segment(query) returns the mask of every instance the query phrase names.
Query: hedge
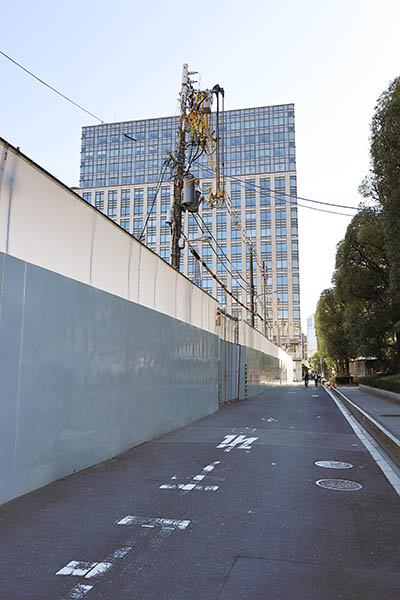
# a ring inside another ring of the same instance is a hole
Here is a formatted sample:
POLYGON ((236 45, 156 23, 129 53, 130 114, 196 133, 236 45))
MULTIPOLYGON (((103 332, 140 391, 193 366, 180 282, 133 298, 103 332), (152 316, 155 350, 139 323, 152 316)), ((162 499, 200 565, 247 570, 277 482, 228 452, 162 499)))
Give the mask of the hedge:
POLYGON ((378 375, 370 375, 359 377, 359 383, 365 385, 397 393, 400 393, 400 373, 395 375, 386 376, 378 375))

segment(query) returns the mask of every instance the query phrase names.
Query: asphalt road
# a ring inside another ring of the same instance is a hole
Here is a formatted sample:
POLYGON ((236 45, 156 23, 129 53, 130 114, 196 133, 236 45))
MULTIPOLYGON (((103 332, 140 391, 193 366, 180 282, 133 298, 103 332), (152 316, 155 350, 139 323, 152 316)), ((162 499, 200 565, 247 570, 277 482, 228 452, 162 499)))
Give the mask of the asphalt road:
POLYGON ((399 539, 399 498, 329 395, 319 387, 279 387, 246 402, 229 405, 213 415, 133 449, 105 463, 66 478, 0 507, 0 600, 237 600, 241 599, 262 600, 391 600, 400 598, 399 539), (326 489, 315 482, 328 479, 350 481, 360 485, 354 490, 326 489), (315 465, 316 461, 340 461, 353 466, 335 469, 315 465))

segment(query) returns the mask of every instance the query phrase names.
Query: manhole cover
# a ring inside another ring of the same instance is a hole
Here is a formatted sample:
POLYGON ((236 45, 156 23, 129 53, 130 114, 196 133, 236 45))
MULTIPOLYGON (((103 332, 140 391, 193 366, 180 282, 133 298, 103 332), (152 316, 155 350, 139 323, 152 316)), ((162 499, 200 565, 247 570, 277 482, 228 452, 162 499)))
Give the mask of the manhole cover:
POLYGON ((358 483, 349 480, 335 479, 321 479, 316 482, 317 485, 324 488, 329 489, 341 491, 357 491, 362 489, 362 485, 358 483))
POLYGON ((353 467, 353 465, 349 463, 337 461, 318 461, 314 464, 320 467, 326 468, 337 469, 348 469, 353 467))

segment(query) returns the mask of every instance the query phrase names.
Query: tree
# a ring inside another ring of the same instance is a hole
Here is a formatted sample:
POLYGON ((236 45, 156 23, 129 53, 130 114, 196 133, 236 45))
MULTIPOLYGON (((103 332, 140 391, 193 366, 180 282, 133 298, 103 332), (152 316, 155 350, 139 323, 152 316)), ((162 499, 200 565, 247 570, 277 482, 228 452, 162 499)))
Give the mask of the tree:
POLYGON ((322 360, 322 371, 325 375, 329 374, 330 370, 335 367, 332 361, 327 357, 322 356, 319 352, 315 352, 309 359, 310 364, 313 371, 317 372, 321 372, 321 358, 322 360))
POLYGON ((388 294, 382 294, 382 312, 383 322, 388 318, 391 322, 387 329, 387 343, 389 347, 385 358, 390 370, 394 372, 400 370, 400 215, 400 77, 397 77, 380 96, 377 103, 371 126, 371 172, 360 187, 361 193, 368 199, 375 203, 383 237, 383 250, 388 264, 388 294))
POLYGON ((338 373, 349 373, 349 359, 351 356, 350 346, 344 326, 344 306, 339 302, 334 288, 328 288, 322 292, 317 305, 315 320, 319 353, 325 358, 329 359, 333 362, 338 373))
POLYGON ((400 293, 400 158, 400 77, 397 77, 381 95, 376 106, 371 127, 371 154, 372 170, 371 185, 376 190, 378 201, 383 209, 382 218, 385 235, 385 244, 390 267, 390 282, 392 293, 400 293))
POLYGON ((373 209, 364 208, 352 220, 347 229, 345 237, 338 245, 336 259, 336 269, 333 278, 337 300, 344 307, 343 324, 346 335, 352 342, 352 354, 376 356, 390 369, 396 360, 397 349, 395 341, 394 316, 398 307, 394 304, 389 282, 389 265, 387 257, 383 222, 373 209))

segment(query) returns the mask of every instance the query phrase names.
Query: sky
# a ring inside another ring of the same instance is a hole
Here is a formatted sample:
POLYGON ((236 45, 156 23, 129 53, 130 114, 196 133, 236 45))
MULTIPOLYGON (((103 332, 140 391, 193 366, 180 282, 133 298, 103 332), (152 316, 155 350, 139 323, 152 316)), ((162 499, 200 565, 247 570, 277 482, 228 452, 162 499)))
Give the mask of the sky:
MULTIPOLYGON (((348 206, 357 206, 361 200, 357 187, 370 169, 369 148, 370 125, 377 99, 400 72, 399 30, 400 4, 399 0, 246 0, 205 0, 201 2, 116 0, 111 3, 103 0, 47 0, 3 2, 0 49, 49 84, 106 122, 175 115, 183 62, 199 73, 202 89, 219 83, 225 90, 225 109, 232 109, 289 103, 295 103, 298 196, 348 206)), ((81 127, 99 122, 37 82, 0 54, 0 135, 69 186, 78 186, 81 127)), ((336 245, 343 237, 351 218, 299 207, 299 236, 302 327, 305 331, 307 316, 315 311, 321 291, 331 285, 336 245)))

